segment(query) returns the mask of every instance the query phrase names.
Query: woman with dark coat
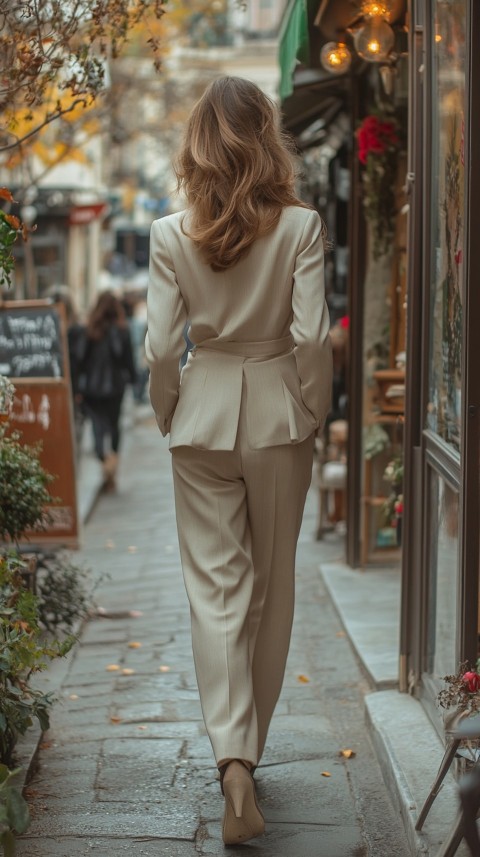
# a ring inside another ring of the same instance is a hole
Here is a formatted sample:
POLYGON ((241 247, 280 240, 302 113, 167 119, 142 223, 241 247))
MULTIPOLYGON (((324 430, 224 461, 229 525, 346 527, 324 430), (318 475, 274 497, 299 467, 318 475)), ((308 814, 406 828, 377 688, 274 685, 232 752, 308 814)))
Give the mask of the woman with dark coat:
POLYGON ((78 390, 81 395, 84 411, 92 420, 96 456, 102 463, 106 487, 114 488, 120 438, 120 420, 122 403, 127 383, 133 383, 135 379, 135 370, 130 335, 123 308, 119 301, 110 291, 101 293, 88 319, 85 335, 79 344, 78 367, 78 390), (108 452, 105 445, 107 436, 110 442, 108 452))

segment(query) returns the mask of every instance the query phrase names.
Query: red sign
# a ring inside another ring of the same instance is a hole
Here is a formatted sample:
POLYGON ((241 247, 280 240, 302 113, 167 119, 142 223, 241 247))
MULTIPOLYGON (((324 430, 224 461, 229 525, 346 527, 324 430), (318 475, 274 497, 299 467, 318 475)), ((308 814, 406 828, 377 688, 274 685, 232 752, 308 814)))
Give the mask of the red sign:
POLYGON ((70 210, 69 221, 70 225, 86 225, 100 218, 107 211, 107 203, 103 202, 89 205, 77 206, 70 210))

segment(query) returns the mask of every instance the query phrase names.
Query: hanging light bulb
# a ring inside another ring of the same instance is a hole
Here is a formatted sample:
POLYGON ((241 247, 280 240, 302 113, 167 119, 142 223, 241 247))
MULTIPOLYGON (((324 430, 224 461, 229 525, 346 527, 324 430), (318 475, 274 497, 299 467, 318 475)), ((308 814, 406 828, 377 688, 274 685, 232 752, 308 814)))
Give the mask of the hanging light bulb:
POLYGON ((323 68, 332 74, 344 74, 350 67, 352 58, 351 53, 347 46, 343 43, 331 42, 327 42, 323 47, 320 54, 320 60, 323 68))
POLYGON ((367 20, 367 22, 364 26, 357 30, 354 36, 354 42, 355 48, 360 57, 370 62, 384 62, 387 58, 394 45, 395 39, 394 33, 391 27, 380 17, 374 17, 367 20))
POLYGON ((393 10, 393 0, 362 0, 361 7, 361 15, 366 18, 375 17, 381 17, 388 21, 390 20, 390 16, 393 10))

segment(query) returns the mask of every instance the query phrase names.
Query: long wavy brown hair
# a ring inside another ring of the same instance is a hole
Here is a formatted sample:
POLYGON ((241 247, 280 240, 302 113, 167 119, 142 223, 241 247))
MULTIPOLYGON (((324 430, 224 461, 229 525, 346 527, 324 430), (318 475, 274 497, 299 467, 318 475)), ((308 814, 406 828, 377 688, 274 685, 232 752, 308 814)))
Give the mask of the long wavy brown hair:
POLYGON ((295 189, 295 171, 291 145, 280 131, 278 113, 274 104, 256 85, 242 78, 226 76, 212 82, 194 108, 187 124, 183 145, 175 164, 178 186, 185 193, 190 215, 182 228, 199 249, 205 260, 215 272, 232 267, 244 256, 254 241, 272 230, 278 222, 283 208, 292 205, 311 208, 296 197, 295 189))
POLYGON ((126 318, 124 309, 121 303, 113 293, 107 290, 101 293, 98 298, 96 303, 90 313, 87 323, 87 333, 89 338, 95 340, 99 340, 103 338, 111 326, 126 327, 126 318))

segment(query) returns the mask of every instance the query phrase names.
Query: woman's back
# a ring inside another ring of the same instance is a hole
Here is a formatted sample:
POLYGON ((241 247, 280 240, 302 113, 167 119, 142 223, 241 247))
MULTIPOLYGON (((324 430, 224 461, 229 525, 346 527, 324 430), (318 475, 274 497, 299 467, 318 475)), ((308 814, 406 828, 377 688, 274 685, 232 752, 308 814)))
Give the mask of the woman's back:
MULTIPOLYGON (((183 220, 188 233, 188 213, 180 212, 157 221, 154 228, 163 240, 175 272, 179 289, 185 303, 190 327, 189 338, 197 346, 207 339, 236 342, 261 341, 277 339, 288 335, 293 316, 292 311, 293 276, 297 252, 307 223, 320 220, 315 211, 295 206, 290 206, 283 209, 278 223, 270 233, 257 239, 236 265, 223 271, 213 271, 189 237, 182 229, 183 220)), ((315 273, 320 295, 323 286, 323 271, 321 266, 315 273)))

